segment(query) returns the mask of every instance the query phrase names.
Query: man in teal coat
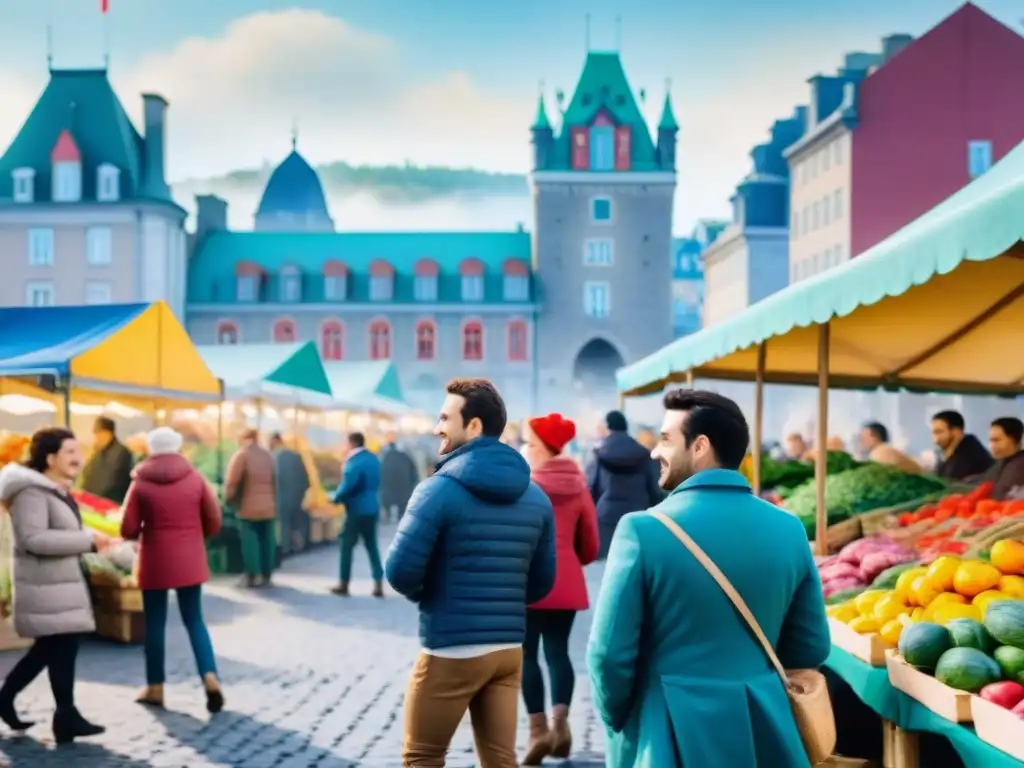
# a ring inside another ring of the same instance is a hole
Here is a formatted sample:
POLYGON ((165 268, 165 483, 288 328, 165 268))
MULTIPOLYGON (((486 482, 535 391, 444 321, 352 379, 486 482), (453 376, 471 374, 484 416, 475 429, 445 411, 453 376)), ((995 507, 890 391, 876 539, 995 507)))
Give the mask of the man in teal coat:
MULTIPOLYGON (((587 658, 597 711, 608 729, 607 767, 614 768, 801 768, 809 765, 782 683, 750 629, 714 580, 660 520, 642 511, 623 516, 613 539, 590 636, 587 658)), ((654 509, 666 514, 685 530, 725 574, 745 600, 786 668, 817 668, 825 661, 831 647, 821 587, 802 523, 797 518, 755 496, 738 469, 748 448, 749 431, 741 411, 733 401, 712 392, 678 389, 665 394, 665 415, 659 442, 651 455, 660 462, 660 485, 672 493, 654 509)))

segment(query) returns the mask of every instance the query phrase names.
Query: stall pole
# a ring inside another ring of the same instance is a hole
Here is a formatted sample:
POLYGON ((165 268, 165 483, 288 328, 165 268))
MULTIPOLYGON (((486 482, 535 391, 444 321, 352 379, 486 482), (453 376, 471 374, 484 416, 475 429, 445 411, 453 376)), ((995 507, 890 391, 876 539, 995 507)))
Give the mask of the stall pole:
POLYGON ((72 379, 69 374, 65 379, 62 391, 63 409, 63 426, 69 430, 72 428, 71 415, 71 403, 72 379))
POLYGON ((620 392, 618 396, 618 410, 624 413, 626 405, 626 398, 625 394, 620 392))
POLYGON ((686 377, 685 382, 687 388, 692 389, 694 388, 694 375, 692 370, 688 370, 686 373, 686 377))
POLYGON ((264 406, 262 398, 257 398, 253 401, 256 408, 256 430, 259 431, 262 429, 263 415, 263 408, 264 406))
POLYGON ((223 379, 218 379, 219 398, 217 406, 217 433, 216 456, 216 483, 218 487, 222 487, 224 478, 223 455, 224 429, 224 416, 223 412, 225 385, 223 379))
POLYGON ((830 325, 825 323, 818 326, 818 401, 817 434, 815 448, 816 520, 815 542, 817 555, 826 555, 828 551, 827 511, 825 498, 827 463, 829 372, 830 342, 830 325))
POLYGON ((760 494, 762 481, 763 423, 764 389, 764 378, 766 359, 766 341, 758 344, 756 361, 755 386, 754 419, 751 452, 752 459, 753 489, 755 494, 760 494))

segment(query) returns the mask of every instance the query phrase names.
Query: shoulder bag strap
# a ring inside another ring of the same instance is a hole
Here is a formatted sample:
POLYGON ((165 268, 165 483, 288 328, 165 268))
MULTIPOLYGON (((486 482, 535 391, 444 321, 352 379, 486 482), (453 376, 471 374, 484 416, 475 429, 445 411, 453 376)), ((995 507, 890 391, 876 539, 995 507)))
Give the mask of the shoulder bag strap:
POLYGON ((770 643, 753 615, 740 595, 728 579, 711 559, 675 521, 660 511, 652 511, 650 514, 657 519, 674 534, 679 541, 685 546, 699 563, 713 578, 732 603, 753 632, 784 684, 788 686, 788 676, 770 643))

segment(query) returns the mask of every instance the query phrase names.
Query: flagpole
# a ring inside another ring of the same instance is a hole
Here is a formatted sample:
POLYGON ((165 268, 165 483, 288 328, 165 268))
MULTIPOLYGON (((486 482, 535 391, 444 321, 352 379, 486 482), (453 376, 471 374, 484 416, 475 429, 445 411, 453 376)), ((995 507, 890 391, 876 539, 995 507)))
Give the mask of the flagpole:
POLYGON ((103 38, 104 60, 104 68, 109 71, 110 63, 110 38, 109 15, 109 0, 101 0, 100 7, 103 24, 103 38))

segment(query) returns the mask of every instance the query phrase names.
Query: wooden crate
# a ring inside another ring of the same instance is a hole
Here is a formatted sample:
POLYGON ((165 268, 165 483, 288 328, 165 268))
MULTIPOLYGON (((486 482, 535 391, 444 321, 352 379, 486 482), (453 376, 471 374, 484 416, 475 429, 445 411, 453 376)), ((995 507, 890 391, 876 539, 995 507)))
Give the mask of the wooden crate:
POLYGON ((98 606, 95 609, 96 634, 107 639, 124 644, 141 644, 145 639, 145 624, 143 614, 138 612, 124 612, 98 606))
POLYGON ((1024 762, 1024 723, 1019 716, 997 705, 975 696, 971 696, 971 709, 976 733, 979 739, 1019 760, 1024 762))
POLYGON ((827 539, 828 547, 830 552, 835 552, 839 550, 847 544, 862 537, 861 520, 857 517, 852 517, 847 520, 829 526, 827 530, 827 539))
POLYGON ((92 589, 93 604, 108 610, 129 613, 141 613, 143 610, 142 591, 136 587, 124 587, 93 584, 92 589))
POLYGON ((886 647, 880 636, 876 633, 861 635, 839 620, 829 617, 828 622, 832 644, 870 665, 876 667, 886 667, 886 647))
POLYGON ((891 684, 942 717, 956 723, 968 723, 972 721, 971 702, 972 694, 951 688, 940 682, 932 676, 917 670, 905 662, 897 652, 891 651, 887 655, 886 664, 891 684))

